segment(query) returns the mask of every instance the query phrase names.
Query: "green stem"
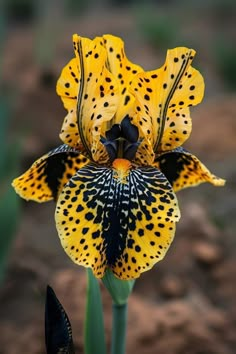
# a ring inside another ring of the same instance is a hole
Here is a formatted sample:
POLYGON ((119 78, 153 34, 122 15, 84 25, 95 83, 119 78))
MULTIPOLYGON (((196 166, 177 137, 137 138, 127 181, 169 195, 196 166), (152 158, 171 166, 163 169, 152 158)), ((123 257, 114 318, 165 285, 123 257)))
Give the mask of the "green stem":
POLYGON ((84 336, 85 354, 106 354, 105 333, 104 329, 103 312, 101 299, 100 288, 97 280, 94 276, 91 269, 87 268, 87 291, 86 314, 84 336))
POLYGON ((127 315, 127 303, 121 304, 122 305, 114 304, 113 302, 113 308, 112 306, 113 313, 112 334, 112 341, 111 354, 125 354, 126 340, 127 315))

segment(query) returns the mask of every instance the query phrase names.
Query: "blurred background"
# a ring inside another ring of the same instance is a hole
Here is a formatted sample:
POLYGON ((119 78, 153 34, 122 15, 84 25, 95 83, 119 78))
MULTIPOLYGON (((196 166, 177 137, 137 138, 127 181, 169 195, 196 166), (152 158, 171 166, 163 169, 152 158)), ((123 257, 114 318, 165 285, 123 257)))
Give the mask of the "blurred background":
MULTIPOLYGON (((193 66, 199 69, 205 78, 206 91, 203 103, 192 110, 193 130, 190 140, 185 146, 200 158, 214 173, 228 180, 224 189, 206 185, 178 192, 182 218, 177 229, 176 237, 165 259, 137 281, 134 292, 130 298, 127 353, 146 354, 234 354, 236 345, 236 286, 235 281, 236 257, 236 240, 235 236, 236 220, 236 168, 236 2, 232 0, 145 0, 49 0, 1 0, 0 8, 0 182, 0 354, 37 353, 45 353, 44 340, 44 301, 46 284, 51 284, 71 319, 77 353, 82 353, 82 328, 85 298, 85 273, 83 269, 74 265, 61 248, 54 224, 54 203, 38 204, 32 202, 28 203, 16 196, 10 185, 13 178, 27 169, 34 160, 60 143, 58 135, 64 117, 66 113, 55 91, 56 82, 62 68, 73 56, 71 37, 73 33, 91 37, 108 33, 120 36, 125 40, 127 57, 147 70, 156 68, 163 63, 167 49, 177 46, 189 46, 198 51, 193 66)), ((109 297, 104 290, 105 321, 109 340, 111 318, 109 297)))

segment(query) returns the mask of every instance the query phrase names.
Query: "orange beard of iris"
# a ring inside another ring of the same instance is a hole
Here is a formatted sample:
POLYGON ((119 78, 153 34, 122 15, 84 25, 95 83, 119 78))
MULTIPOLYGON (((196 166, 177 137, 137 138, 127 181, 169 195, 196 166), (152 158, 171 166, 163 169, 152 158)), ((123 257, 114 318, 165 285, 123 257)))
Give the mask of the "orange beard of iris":
POLYGON ((130 161, 125 159, 119 158, 118 158, 113 161, 112 165, 114 172, 114 178, 118 179, 118 182, 121 183, 126 183, 127 181, 127 179, 126 179, 129 174, 130 170, 132 166, 130 161))

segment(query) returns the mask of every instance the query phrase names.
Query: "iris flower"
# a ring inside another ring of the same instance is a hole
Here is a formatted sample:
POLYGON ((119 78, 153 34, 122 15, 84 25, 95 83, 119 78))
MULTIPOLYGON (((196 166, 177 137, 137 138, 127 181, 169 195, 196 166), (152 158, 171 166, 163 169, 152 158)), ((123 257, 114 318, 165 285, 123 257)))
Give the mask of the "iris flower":
POLYGON ((56 203, 55 219, 58 232, 64 250, 75 263, 86 267, 90 267, 97 278, 102 278, 108 268, 120 279, 136 279, 164 257, 174 237, 176 224, 181 217, 175 192, 187 187, 194 186, 204 182, 209 182, 216 186, 224 185, 224 180, 213 175, 194 155, 182 148, 182 144, 189 138, 192 126, 189 108, 201 102, 204 92, 204 82, 200 73, 191 66, 196 51, 183 47, 168 50, 164 65, 158 69, 146 72, 139 66, 129 61, 124 52, 124 43, 120 38, 110 35, 105 35, 91 40, 74 34, 73 39, 75 57, 65 66, 57 83, 57 91, 68 113, 64 120, 60 135, 63 144, 37 160, 28 171, 13 181, 13 185, 17 193, 25 199, 43 202, 54 199, 56 203))

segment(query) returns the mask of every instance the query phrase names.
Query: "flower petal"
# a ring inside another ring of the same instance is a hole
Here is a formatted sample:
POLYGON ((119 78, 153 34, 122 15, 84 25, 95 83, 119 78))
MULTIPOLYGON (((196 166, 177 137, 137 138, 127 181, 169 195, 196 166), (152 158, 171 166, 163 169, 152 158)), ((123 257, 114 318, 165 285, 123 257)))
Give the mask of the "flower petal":
POLYGON ((164 151, 174 149, 182 145, 189 138, 191 131, 192 127, 192 123, 190 115, 190 111, 188 107, 196 105, 202 101, 204 93, 204 81, 202 76, 197 70, 190 66, 180 81, 170 101, 167 113, 167 116, 163 134, 160 144, 159 151, 164 151))
POLYGON ((63 103, 65 108, 69 111, 72 109, 76 109, 76 105, 79 88, 79 82, 80 74, 79 69, 78 62, 76 58, 73 58, 63 69, 59 78, 57 82, 56 89, 57 94, 61 97, 63 103))
POLYGON ((63 69, 59 78, 57 82, 56 89, 57 94, 60 96, 63 102, 64 106, 68 111, 68 113, 64 120, 61 130, 60 137, 64 144, 74 147, 78 148, 79 145, 81 145, 81 141, 79 135, 76 112, 77 108, 77 98, 79 90, 79 81, 80 77, 79 64, 77 59, 73 58, 63 69))
POLYGON ((153 163, 153 158, 152 149, 156 152, 164 147, 166 150, 165 144, 170 142, 170 136, 173 134, 178 134, 178 140, 173 140, 172 146, 180 145, 190 133, 191 129, 187 129, 187 135, 185 132, 186 129, 183 123, 184 117, 178 116, 178 121, 176 121, 176 114, 181 112, 182 109, 193 105, 199 103, 203 97, 204 85, 202 77, 199 72, 190 66, 195 54, 195 50, 182 47, 168 50, 165 64, 159 69, 148 72, 139 73, 133 81, 131 85, 131 91, 136 98, 135 105, 135 112, 132 114, 134 123, 139 127, 140 135, 144 141, 140 146, 139 153, 143 156, 150 156, 148 163, 153 163), (161 145, 163 139, 163 145, 161 145))
POLYGON ((173 187, 174 191, 176 192, 184 188, 195 186, 199 184, 204 182, 208 182, 216 186, 222 186, 225 184, 225 180, 218 177, 213 174, 207 169, 205 165, 200 162, 197 157, 182 148, 178 148, 178 149, 168 152, 162 154, 158 157, 156 161, 156 165, 163 173, 169 181, 173 187))
POLYGON ((107 162, 109 157, 103 144, 100 142, 101 134, 105 134, 106 126, 106 122, 112 119, 117 109, 119 97, 118 87, 112 75, 106 67, 107 55, 100 38, 96 38, 92 40, 75 35, 74 34, 73 39, 75 53, 79 66, 81 75, 77 103, 77 116, 79 135, 83 145, 88 154, 94 161, 107 162))
POLYGON ((157 151, 161 152, 168 151, 176 148, 182 145, 189 137, 191 133, 192 129, 192 120, 190 116, 190 111, 189 106, 180 110, 173 110, 173 114, 169 108, 163 135, 160 146, 157 151))
POLYGON ((124 42, 118 37, 110 35, 104 35, 103 38, 107 53, 107 66, 109 70, 114 76, 117 80, 119 85, 119 91, 121 96, 118 107, 115 117, 111 124, 120 123, 125 116, 129 113, 133 105, 134 101, 134 96, 128 91, 128 87, 136 74, 143 71, 141 67, 129 61, 125 54, 124 47, 124 42))
POLYGON ((60 135, 59 135, 61 140, 66 144, 74 148, 78 148, 81 144, 81 141, 79 137, 78 127, 77 123, 76 108, 72 109, 71 109, 65 118, 61 129, 60 135))
POLYGON ((77 170, 85 165, 89 160, 67 145, 62 145, 35 161, 33 165, 21 176, 13 180, 12 186, 14 187, 16 192, 23 198, 27 200, 31 200, 39 202, 45 202, 53 199, 56 200, 62 189, 71 177, 75 174, 77 170))
POLYGON ((94 275, 99 278, 103 277, 105 270, 109 267, 119 279, 130 279, 139 277, 141 273, 149 269, 157 262, 163 258, 172 241, 175 231, 175 223, 179 220, 180 216, 177 199, 169 183, 161 172, 154 168, 131 168, 127 171, 128 160, 118 159, 113 162, 113 168, 107 168, 94 164, 90 164, 79 170, 70 180, 64 188, 58 200, 55 216, 57 228, 62 245, 67 253, 75 263, 92 268, 94 275))

